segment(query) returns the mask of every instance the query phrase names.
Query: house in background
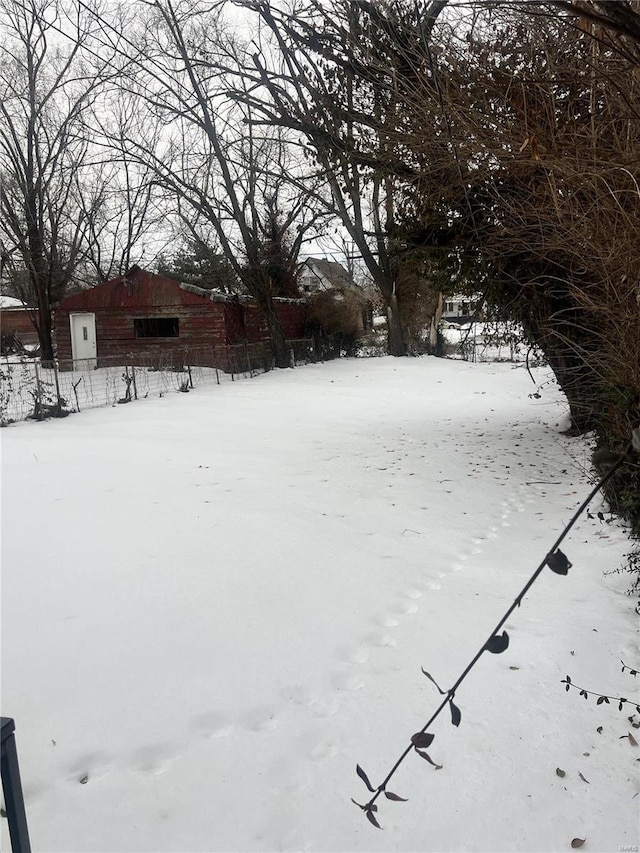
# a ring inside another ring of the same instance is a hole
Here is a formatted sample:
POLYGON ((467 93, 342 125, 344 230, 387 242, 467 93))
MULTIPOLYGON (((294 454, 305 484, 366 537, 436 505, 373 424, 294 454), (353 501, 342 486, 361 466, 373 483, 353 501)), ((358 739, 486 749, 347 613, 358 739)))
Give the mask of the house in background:
POLYGON ((38 335, 34 323, 36 309, 29 307, 19 299, 10 296, 0 295, 0 337, 2 353, 18 352, 28 349, 33 349, 39 346, 38 335))
POLYGON ((466 295, 461 295, 457 294, 444 297, 443 308, 441 319, 442 321, 463 324, 481 319, 479 312, 480 305, 482 298, 480 294, 466 295))
POLYGON ((347 288, 358 288, 347 271, 340 263, 323 258, 308 258, 300 265, 299 276, 301 289, 304 294, 310 294, 325 290, 347 288))
POLYGON ((306 259, 299 268, 299 274, 300 287, 304 295, 310 297, 320 294, 332 294, 337 307, 342 301, 351 305, 357 304, 361 310, 360 334, 372 329, 373 315, 373 301, 368 293, 361 287, 354 282, 350 274, 340 263, 323 258, 311 258, 306 259))
MULTIPOLYGON (((135 363, 136 357, 147 359, 152 355, 167 361, 173 357, 179 359, 187 349, 205 366, 214 364, 214 347, 226 347, 244 343, 269 342, 268 329, 263 315, 253 299, 208 291, 159 275, 148 272, 134 266, 124 275, 61 300, 54 308, 54 333, 57 360, 65 362, 80 361, 93 366, 116 362, 135 363)), ((276 309, 287 340, 303 338, 307 307, 302 300, 276 299, 276 309)))

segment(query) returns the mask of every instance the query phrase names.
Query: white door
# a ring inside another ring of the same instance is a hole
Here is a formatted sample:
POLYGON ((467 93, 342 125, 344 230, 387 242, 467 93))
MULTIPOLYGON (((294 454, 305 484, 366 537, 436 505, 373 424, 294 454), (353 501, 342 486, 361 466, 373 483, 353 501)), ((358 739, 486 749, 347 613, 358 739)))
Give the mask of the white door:
POLYGON ((72 350, 72 355, 74 362, 74 369, 94 369, 97 365, 97 350, 95 320, 95 313, 76 313, 70 315, 70 323, 72 350))

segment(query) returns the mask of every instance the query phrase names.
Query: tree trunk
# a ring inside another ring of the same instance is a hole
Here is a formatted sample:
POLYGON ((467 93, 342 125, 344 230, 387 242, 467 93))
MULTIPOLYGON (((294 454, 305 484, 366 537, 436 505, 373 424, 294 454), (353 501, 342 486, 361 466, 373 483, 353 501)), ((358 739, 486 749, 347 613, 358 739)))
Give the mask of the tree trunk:
MULTIPOLYGON (((569 405, 572 424, 571 432, 578 435, 597 428, 600 413, 605 402, 600 379, 591 365, 589 358, 590 337, 586 318, 578 316, 568 299, 560 308, 557 296, 551 304, 548 299, 540 299, 532 304, 523 325, 530 339, 535 341, 544 354, 569 405), (559 317, 573 318, 573 322, 558 321, 559 317)), ((595 340, 595 334, 591 331, 591 340, 595 340)))
POLYGON ((32 291, 37 295, 37 320, 35 324, 40 346, 40 355, 43 362, 51 362, 54 358, 52 327, 51 305, 46 280, 46 273, 43 269, 44 263, 40 259, 35 270, 33 260, 30 275, 32 282, 32 291))
POLYGON ((278 316, 276 307, 271 296, 265 293, 263 298, 258 301, 264 313, 269 333, 273 353, 276 368, 286 368, 290 367, 290 354, 286 339, 278 316))
POLYGON ((38 321, 37 330, 40 346, 40 353, 42 362, 52 362, 54 359, 54 355, 52 335, 52 324, 51 311, 48 305, 44 306, 41 305, 38 310, 38 321))
POLYGON ((407 349, 400 315, 398 302, 396 294, 394 293, 386 298, 387 319, 388 331, 388 351, 390 355, 399 357, 407 355, 407 349))
POLYGON ((443 314, 444 304, 443 294, 441 290, 438 294, 438 300, 435 312, 431 319, 429 337, 429 350, 430 354, 440 355, 439 348, 439 325, 443 314))
POLYGON ((605 401, 601 399, 599 378, 584 360, 571 351, 560 351, 558 347, 541 345, 561 389, 567 398, 572 423, 571 430, 572 434, 581 435, 598 427, 599 417, 599 412, 605 401))

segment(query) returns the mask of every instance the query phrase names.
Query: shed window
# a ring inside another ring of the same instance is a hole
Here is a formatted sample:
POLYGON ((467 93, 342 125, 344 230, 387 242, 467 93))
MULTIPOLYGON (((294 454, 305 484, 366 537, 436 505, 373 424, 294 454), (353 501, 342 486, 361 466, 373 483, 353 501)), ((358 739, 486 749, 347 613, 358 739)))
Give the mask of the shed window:
POLYGON ((135 337, 140 338, 179 337, 179 318, 155 317, 151 318, 134 318, 134 331, 135 337))

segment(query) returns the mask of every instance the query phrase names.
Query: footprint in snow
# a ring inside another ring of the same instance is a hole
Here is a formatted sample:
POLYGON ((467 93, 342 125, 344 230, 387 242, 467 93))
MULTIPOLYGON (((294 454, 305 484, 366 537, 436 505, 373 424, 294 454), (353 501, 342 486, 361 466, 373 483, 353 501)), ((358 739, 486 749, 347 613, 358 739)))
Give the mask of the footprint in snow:
POLYGON ((418 589, 411 589, 406 592, 406 595, 409 599, 416 600, 420 599, 423 595, 422 591, 418 589))
POLYGON ((412 603, 406 603, 404 602, 399 604, 394 608, 396 612, 402 615, 407 615, 414 614, 418 612, 418 606, 412 603))
POLYGON ((80 757, 70 765, 66 776, 69 781, 86 784, 90 781, 100 778, 112 770, 114 762, 112 758, 103 753, 91 753, 80 757))
POLYGON ((294 793, 303 791, 311 785, 312 779, 304 770, 288 770, 285 774, 281 774, 282 781, 278 782, 279 767, 275 766, 272 770, 272 777, 274 777, 275 788, 286 793, 294 793))
POLYGON ((310 688, 299 684, 295 684, 284 688, 279 692, 282 698, 291 702, 296 705, 302 705, 309 706, 314 700, 314 695, 310 688))
POLYGON ((360 664, 366 663, 369 658, 370 652, 368 648, 364 646, 356 646, 342 650, 340 657, 345 661, 349 663, 360 664))
POLYGON ((336 697, 329 697, 329 698, 313 700, 309 705, 311 712, 316 718, 323 719, 333 716, 339 711, 339 703, 336 697))
POLYGON ((316 761, 334 757, 340 754, 340 751, 337 745, 331 741, 325 741, 318 744, 310 750, 309 756, 312 760, 316 761))
POLYGON ((375 632, 367 636, 366 641, 371 645, 377 647, 394 647, 397 645, 397 641, 389 634, 375 632))
POLYGON ((278 725, 278 720, 276 714, 275 709, 269 706, 261 706, 253 709, 245 714, 241 718, 241 723, 245 729, 256 732, 271 731, 275 730, 278 725))
POLYGON ((340 691, 351 692, 355 692, 359 690, 364 686, 365 682, 363 678, 356 674, 346 673, 342 673, 335 676, 332 680, 336 689, 340 691))
POLYGON ((134 751, 131 757, 131 765, 133 769, 145 774, 156 776, 160 775, 168 771, 171 767, 175 759, 175 754, 168 745, 162 744, 148 744, 134 751))
POLYGON ((396 616, 390 615, 380 617, 379 621, 382 627, 396 627, 399 625, 399 621, 396 616))
POLYGON ((199 736, 212 739, 217 739, 227 737, 233 731, 233 725, 230 719, 226 714, 217 711, 213 711, 198 715, 193 718, 191 725, 192 730, 199 736))

